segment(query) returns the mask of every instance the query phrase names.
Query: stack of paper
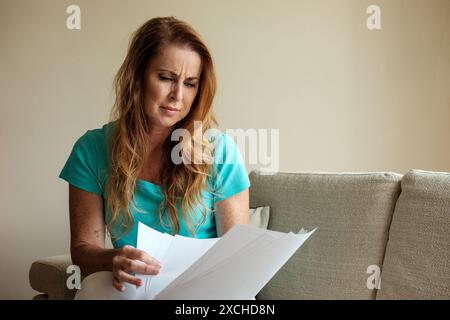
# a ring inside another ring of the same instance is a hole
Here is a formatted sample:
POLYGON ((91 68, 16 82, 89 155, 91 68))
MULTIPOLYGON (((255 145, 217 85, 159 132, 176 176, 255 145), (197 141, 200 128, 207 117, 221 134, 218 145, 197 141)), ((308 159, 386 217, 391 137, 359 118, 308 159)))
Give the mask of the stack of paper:
POLYGON ((221 238, 205 239, 190 238, 177 235, 173 236, 161 233, 139 222, 138 231, 137 248, 143 250, 161 262, 162 266, 160 273, 156 276, 142 275, 136 275, 143 280, 144 285, 138 288, 136 292, 136 299, 203 299, 228 300, 237 299, 241 300, 253 299, 264 286, 289 259, 317 228, 309 232, 285 233, 267 230, 245 225, 236 225, 221 238))

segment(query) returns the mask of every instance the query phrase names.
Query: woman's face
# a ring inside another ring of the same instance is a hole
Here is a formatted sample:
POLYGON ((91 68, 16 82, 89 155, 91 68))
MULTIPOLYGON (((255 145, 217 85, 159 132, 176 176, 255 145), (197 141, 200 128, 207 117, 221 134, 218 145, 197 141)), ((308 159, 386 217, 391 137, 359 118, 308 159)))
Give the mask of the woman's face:
POLYGON ((159 55, 154 58, 149 64, 146 71, 146 84, 144 96, 145 113, 153 129, 158 129, 171 128, 178 122, 187 116, 198 91, 201 69, 201 58, 198 53, 189 49, 173 45, 169 45, 162 48, 159 55))

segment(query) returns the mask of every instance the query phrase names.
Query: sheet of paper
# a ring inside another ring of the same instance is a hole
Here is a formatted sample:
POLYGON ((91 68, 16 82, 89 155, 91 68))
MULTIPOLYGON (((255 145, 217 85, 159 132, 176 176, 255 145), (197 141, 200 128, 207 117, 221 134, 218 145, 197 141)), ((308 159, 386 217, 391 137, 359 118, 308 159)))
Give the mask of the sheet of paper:
MULTIPOLYGON (((208 271, 200 274, 188 281, 177 283, 178 279, 154 298, 159 299, 252 299, 309 237, 315 230, 304 234, 270 234, 270 232, 257 236, 257 241, 253 241, 250 245, 237 252, 208 271)), ((248 226, 240 226, 236 228, 238 234, 243 234, 249 232, 248 226)), ((228 245, 236 245, 233 241, 229 241, 228 245)), ((190 273, 188 269, 185 273, 190 273)))
MULTIPOLYGON (((145 251, 150 255, 159 261, 162 262, 163 259, 169 247, 170 247, 174 237, 166 233, 162 233, 139 222, 138 226, 137 247, 139 249, 145 251)), ((148 299, 148 295, 153 277, 152 275, 136 274, 136 277, 140 278, 144 284, 136 289, 136 299, 144 300, 148 299)))
POLYGON ((284 234, 283 233, 250 227, 240 226, 236 226, 226 233, 217 244, 213 247, 208 252, 177 279, 177 281, 172 284, 172 286, 179 285, 196 277, 222 263, 227 260, 232 258, 237 252, 244 250, 251 250, 252 246, 256 245, 264 235, 269 235, 276 238, 284 234))
POLYGON ((173 240, 170 248, 162 261, 163 266, 159 275, 154 277, 153 278, 149 289, 146 296, 151 299, 186 270, 206 252, 219 240, 218 238, 206 239, 199 239, 180 236, 176 235, 173 240))
POLYGON ((265 233, 265 229, 252 228, 245 233, 239 232, 237 228, 233 228, 223 236, 220 241, 215 244, 202 258, 198 260, 184 273, 177 280, 176 285, 194 278, 205 270, 208 270, 219 264, 224 260, 227 259, 235 253, 241 250, 252 242, 256 240, 259 236, 265 233))
POLYGON ((180 236, 173 236, 161 233, 140 223, 138 227, 138 238, 137 247, 147 252, 162 262, 161 273, 156 276, 150 276, 138 275, 146 280, 145 285, 137 289, 136 299, 252 299, 309 237, 316 229, 298 234, 277 232, 244 225, 236 225, 221 238, 207 239, 199 239, 180 236))
POLYGON ((145 275, 139 274, 138 277, 142 279, 144 283, 141 287, 137 288, 136 299, 151 299, 197 260, 217 242, 220 238, 201 239, 186 237, 178 235, 174 236, 164 233, 159 232, 139 222, 138 229, 138 233, 137 248, 145 251, 161 262, 162 266, 160 273, 156 276, 145 275))
POLYGON ((126 289, 123 293, 114 288, 112 284, 113 280, 113 276, 112 272, 108 271, 102 271, 91 274, 83 280, 82 285, 80 290, 78 290, 73 300, 99 300, 97 299, 106 300, 132 300, 136 299, 136 286, 128 283, 123 283, 126 289))

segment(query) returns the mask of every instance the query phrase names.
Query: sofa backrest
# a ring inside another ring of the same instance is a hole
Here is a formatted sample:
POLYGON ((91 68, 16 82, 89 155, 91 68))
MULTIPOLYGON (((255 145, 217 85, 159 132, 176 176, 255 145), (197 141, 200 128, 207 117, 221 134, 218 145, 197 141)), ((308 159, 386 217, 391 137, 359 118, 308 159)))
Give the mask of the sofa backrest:
POLYGON ((429 172, 418 170, 412 170, 403 177, 401 184, 402 190, 394 211, 381 278, 381 289, 377 294, 377 299, 450 299, 450 173, 429 172))
POLYGON ((377 291, 368 285, 368 268, 371 273, 382 265, 393 211, 400 191, 401 175, 394 173, 283 173, 268 174, 253 170, 250 174, 251 185, 250 192, 250 207, 270 206, 269 229, 284 232, 297 232, 302 226, 308 229, 319 228, 258 294, 258 299, 374 299, 377 291))

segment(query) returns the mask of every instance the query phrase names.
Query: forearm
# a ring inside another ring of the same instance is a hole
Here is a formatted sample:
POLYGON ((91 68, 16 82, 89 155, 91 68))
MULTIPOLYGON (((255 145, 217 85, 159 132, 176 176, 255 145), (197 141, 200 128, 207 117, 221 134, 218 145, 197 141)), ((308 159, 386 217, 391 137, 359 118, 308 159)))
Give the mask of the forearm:
POLYGON ((112 271, 112 261, 114 256, 118 254, 120 249, 107 249, 94 245, 86 244, 82 244, 84 245, 79 245, 71 249, 72 263, 80 267, 81 274, 84 276, 88 276, 90 274, 101 271, 112 271))

